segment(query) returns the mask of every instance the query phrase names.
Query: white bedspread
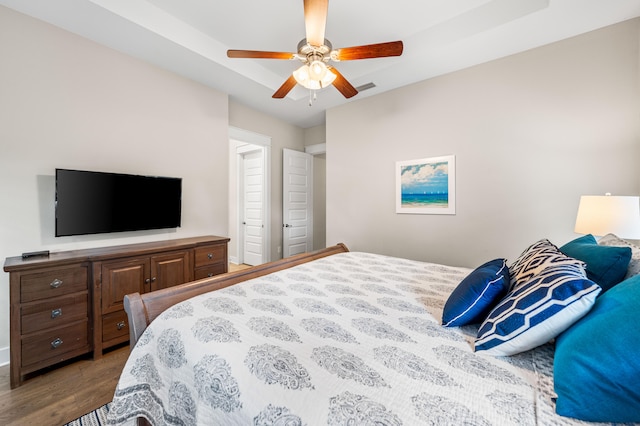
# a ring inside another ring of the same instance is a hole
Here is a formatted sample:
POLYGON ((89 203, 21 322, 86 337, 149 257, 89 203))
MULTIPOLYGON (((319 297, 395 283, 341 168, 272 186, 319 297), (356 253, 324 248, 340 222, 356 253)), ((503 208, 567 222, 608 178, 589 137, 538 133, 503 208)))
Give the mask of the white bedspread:
POLYGON ((352 252, 339 254, 193 298, 168 309, 149 326, 131 354, 121 376, 109 414, 109 424, 133 424, 135 416, 144 416, 155 425, 374 425, 545 425, 584 424, 555 415, 552 400, 552 344, 513 357, 497 358, 475 355, 472 348, 477 326, 449 329, 440 326, 442 308, 449 294, 471 270, 371 254, 352 252))

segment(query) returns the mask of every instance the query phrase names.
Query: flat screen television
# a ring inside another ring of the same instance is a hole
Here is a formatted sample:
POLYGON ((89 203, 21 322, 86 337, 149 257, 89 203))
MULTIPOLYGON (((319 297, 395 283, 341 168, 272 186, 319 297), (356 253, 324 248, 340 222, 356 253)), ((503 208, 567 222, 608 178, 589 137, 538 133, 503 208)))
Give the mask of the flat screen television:
POLYGON ((78 235, 172 228, 181 226, 181 202, 182 178, 149 176, 64 169, 56 169, 55 182, 56 191, 55 198, 55 237, 78 235))

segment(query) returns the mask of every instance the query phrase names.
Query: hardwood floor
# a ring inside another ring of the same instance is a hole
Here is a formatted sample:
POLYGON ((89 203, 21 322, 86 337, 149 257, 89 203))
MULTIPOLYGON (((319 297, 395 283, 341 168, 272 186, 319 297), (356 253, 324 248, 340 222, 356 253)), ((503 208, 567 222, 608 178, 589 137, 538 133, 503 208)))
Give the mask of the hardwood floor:
POLYGON ((95 361, 89 356, 80 358, 60 368, 53 369, 25 380, 21 386, 10 390, 9 365, 0 367, 0 425, 36 425, 50 426, 63 425, 111 401, 120 375, 129 353, 129 345, 111 351, 105 353, 101 359, 95 361))
MULTIPOLYGON (((129 355, 129 346, 125 345, 117 349, 105 353, 101 359, 95 361, 89 356, 81 357, 65 365, 34 376, 24 381, 23 385, 13 390, 10 387, 9 365, 0 367, 0 425, 56 426, 65 424, 111 401, 121 372, 129 355)), ((229 272, 248 268, 248 265, 229 264, 229 272)))
POLYGON ((237 264, 229 263, 228 268, 228 272, 236 272, 234 271, 246 269, 251 267, 250 265, 242 264, 237 264))

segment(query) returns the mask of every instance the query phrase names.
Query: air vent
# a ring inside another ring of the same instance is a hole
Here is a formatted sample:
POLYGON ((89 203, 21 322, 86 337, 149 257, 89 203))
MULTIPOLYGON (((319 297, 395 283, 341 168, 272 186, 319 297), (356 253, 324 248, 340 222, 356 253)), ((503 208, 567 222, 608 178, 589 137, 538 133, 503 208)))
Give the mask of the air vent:
POLYGON ((370 82, 357 87, 356 88, 357 91, 360 92, 371 89, 376 87, 376 85, 372 82, 370 82))

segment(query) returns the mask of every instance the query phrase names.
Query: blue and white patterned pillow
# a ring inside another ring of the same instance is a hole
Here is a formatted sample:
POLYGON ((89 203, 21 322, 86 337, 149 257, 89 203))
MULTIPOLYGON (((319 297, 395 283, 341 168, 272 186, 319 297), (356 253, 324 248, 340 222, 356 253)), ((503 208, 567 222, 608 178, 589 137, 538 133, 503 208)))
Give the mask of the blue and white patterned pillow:
POLYGON ((580 266, 567 264, 548 267, 536 275, 532 279, 510 291, 507 295, 489 314, 479 329, 475 345, 475 351, 497 356, 507 356, 522 352, 546 343, 560 334, 587 313, 592 307, 602 288, 587 278, 584 269, 580 266))
POLYGON ((585 268, 585 263, 576 259, 570 257, 561 252, 557 246, 556 246, 547 239, 542 239, 528 247, 509 267, 511 286, 511 291, 520 285, 526 283, 539 273, 548 267, 559 265, 576 265, 585 268))

